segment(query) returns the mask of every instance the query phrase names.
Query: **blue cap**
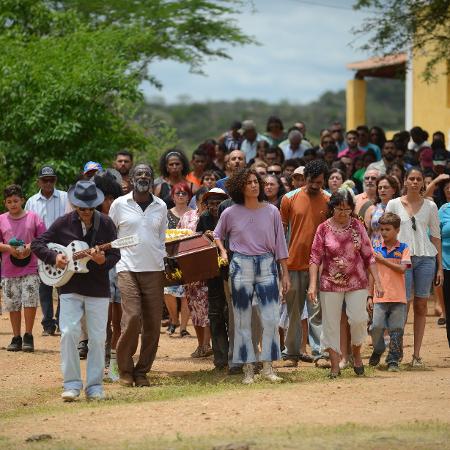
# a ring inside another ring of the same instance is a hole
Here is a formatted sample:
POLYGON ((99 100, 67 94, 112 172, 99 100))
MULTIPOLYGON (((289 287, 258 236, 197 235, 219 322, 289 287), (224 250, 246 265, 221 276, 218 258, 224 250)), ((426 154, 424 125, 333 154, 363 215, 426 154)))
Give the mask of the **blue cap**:
POLYGON ((85 174, 88 172, 95 170, 100 171, 100 172, 103 171, 101 164, 97 162, 93 161, 89 161, 84 165, 83 174, 85 174))

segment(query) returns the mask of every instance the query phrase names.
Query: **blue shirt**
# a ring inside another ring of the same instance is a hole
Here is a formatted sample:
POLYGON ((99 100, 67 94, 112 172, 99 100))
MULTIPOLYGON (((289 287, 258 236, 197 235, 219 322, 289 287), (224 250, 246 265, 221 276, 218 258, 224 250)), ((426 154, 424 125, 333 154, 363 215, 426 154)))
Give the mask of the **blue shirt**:
POLYGON ((444 270, 450 270, 450 203, 445 203, 439 210, 439 216, 441 231, 442 254, 443 266, 444 270))

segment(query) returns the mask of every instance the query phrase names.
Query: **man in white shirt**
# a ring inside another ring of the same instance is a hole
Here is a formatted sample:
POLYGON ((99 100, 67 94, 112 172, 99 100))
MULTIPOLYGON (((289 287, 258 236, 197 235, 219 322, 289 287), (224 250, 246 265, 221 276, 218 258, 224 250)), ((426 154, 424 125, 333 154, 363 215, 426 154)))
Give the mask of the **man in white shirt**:
POLYGON ((288 140, 285 145, 281 144, 280 145, 286 159, 302 158, 304 154, 308 147, 304 145, 302 141, 303 137, 302 133, 296 129, 294 129, 289 132, 288 136, 288 140))
POLYGON ((241 151, 244 152, 247 164, 251 159, 256 157, 257 142, 264 140, 268 142, 268 140, 265 136, 258 133, 257 132, 255 124, 252 120, 246 120, 242 122, 243 137, 244 139, 241 145, 241 151))
POLYGON ((118 274, 118 283, 122 298, 122 333, 117 344, 117 360, 121 384, 125 386, 150 386, 146 375, 150 370, 156 355, 159 339, 163 305, 164 266, 165 248, 165 233, 167 226, 167 207, 163 201, 151 193, 154 179, 152 167, 140 163, 132 171, 130 176, 133 189, 130 193, 118 198, 112 203, 109 214, 117 228, 119 238, 125 236, 137 234, 140 240, 138 245, 122 249, 120 263, 116 267, 118 274), (137 348, 139 337, 141 331, 141 342, 139 358, 135 366, 133 360, 133 356, 137 348))
MULTIPOLYGON (((37 183, 39 187, 40 191, 28 199, 25 206, 25 210, 34 212, 40 216, 43 220, 47 229, 52 225, 54 221, 65 214, 68 203, 67 193, 55 188, 57 177, 55 170, 50 165, 45 165, 39 170, 37 183)), ((43 316, 41 323, 43 327, 43 336, 54 335, 58 324, 59 309, 56 314, 54 318, 53 297, 53 288, 41 282, 39 289, 40 302, 43 316)))

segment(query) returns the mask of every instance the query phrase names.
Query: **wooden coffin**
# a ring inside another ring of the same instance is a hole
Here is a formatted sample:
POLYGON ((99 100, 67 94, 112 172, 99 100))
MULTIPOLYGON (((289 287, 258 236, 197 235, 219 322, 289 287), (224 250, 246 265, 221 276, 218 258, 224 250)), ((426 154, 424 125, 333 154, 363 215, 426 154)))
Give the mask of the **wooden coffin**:
POLYGON ((165 243, 168 262, 166 269, 166 285, 177 285, 200 281, 219 276, 218 257, 217 249, 214 243, 207 237, 201 233, 197 233, 192 235, 171 241, 165 243), (177 269, 181 272, 181 279, 171 279, 171 274, 177 269))

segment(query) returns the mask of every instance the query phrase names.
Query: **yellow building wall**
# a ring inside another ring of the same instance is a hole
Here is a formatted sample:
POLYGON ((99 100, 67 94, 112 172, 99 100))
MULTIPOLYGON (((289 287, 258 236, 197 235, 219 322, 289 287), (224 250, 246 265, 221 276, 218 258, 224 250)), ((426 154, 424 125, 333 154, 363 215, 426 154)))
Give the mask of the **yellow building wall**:
POLYGON ((425 67, 426 57, 422 56, 414 56, 412 61, 413 81, 413 97, 412 102, 413 116, 413 126, 419 126, 426 130, 430 135, 430 143, 432 133, 439 130, 445 133, 448 149, 450 144, 450 75, 446 73, 447 69, 446 64, 442 63, 436 69, 437 80, 434 82, 427 83, 422 79, 421 74, 425 67))
POLYGON ((346 97, 346 129, 350 130, 354 129, 358 126, 366 123, 366 81, 362 79, 354 79, 347 82, 346 97))

